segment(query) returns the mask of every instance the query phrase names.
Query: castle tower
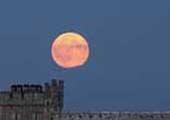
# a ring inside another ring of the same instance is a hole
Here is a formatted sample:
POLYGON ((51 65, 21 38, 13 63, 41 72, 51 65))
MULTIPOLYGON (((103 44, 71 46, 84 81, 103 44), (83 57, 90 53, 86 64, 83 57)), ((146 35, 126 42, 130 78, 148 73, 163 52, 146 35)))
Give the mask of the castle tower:
POLYGON ((62 111, 64 106, 63 102, 64 98, 64 81, 62 80, 58 80, 54 79, 50 82, 52 83, 45 83, 45 90, 46 96, 47 100, 46 98, 47 111, 57 112, 61 112, 62 111))
POLYGON ((0 91, 0 120, 53 120, 54 117, 57 112, 61 112, 63 109, 63 102, 64 94, 63 96, 64 88, 64 82, 61 80, 56 80, 54 79, 50 82, 52 83, 45 83, 45 85, 44 87, 40 85, 30 84, 23 84, 11 85, 11 89, 8 91, 0 91))

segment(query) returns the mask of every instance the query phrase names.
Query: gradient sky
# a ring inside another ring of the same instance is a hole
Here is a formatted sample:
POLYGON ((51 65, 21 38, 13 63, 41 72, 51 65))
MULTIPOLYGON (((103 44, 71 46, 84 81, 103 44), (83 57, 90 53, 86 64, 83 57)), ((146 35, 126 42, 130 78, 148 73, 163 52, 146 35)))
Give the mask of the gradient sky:
POLYGON ((26 1, 20 0, 1 0, 0 3, 0 89, 8 89, 9 84, 16 83, 42 83, 49 81, 53 78, 65 79, 65 111, 105 111, 130 110, 147 111, 170 110, 170 28, 170 0, 83 0, 52 0, 40 1, 30 0, 26 1), (66 31, 73 31, 81 32, 87 38, 90 45, 91 52, 89 60, 83 67, 67 70, 62 70, 52 61, 50 51, 51 44, 56 36, 60 33, 66 31))

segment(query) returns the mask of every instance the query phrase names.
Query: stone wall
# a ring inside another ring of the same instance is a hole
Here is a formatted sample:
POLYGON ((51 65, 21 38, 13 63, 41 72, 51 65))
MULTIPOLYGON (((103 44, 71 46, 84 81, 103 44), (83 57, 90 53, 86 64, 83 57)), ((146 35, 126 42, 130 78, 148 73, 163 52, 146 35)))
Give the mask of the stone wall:
POLYGON ((54 120, 170 120, 170 112, 105 112, 101 113, 63 113, 59 115, 60 114, 57 114, 54 120))

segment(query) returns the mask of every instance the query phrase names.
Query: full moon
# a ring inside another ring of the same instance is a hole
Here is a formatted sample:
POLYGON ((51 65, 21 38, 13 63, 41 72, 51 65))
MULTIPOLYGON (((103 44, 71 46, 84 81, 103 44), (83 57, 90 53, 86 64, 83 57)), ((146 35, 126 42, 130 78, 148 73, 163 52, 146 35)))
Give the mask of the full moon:
POLYGON ((54 41, 52 44, 51 52, 53 60, 61 67, 64 68, 71 68, 78 67, 84 65, 87 60, 89 56, 89 46, 85 38, 81 35, 77 33, 73 32, 67 32, 60 34, 54 41))

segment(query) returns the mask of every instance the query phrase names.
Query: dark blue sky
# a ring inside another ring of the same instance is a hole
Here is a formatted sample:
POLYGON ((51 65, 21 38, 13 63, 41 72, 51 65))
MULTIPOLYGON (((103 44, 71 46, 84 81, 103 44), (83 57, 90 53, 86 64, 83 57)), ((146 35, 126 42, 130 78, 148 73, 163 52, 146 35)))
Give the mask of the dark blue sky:
POLYGON ((98 111, 108 110, 112 111, 121 110, 155 111, 160 110, 170 110, 170 97, 169 93, 170 89, 170 7, 170 0, 109 0, 86 0, 82 1, 78 0, 55 0, 37 1, 33 0, 25 1, 21 0, 15 1, 5 0, 0 2, 0 87, 6 90, 11 83, 42 83, 50 80, 55 77, 65 79, 65 110, 98 111), (50 47, 53 40, 59 33, 70 30, 78 31, 83 34, 87 38, 90 45, 91 53, 87 64, 80 68, 62 71, 52 60, 50 54, 50 47))

